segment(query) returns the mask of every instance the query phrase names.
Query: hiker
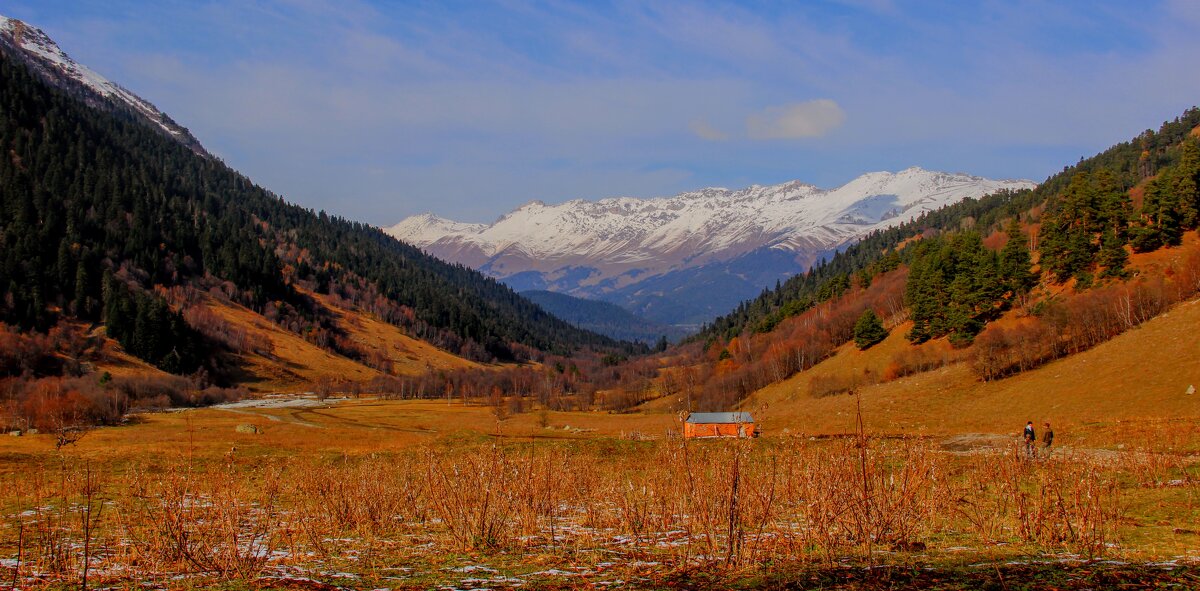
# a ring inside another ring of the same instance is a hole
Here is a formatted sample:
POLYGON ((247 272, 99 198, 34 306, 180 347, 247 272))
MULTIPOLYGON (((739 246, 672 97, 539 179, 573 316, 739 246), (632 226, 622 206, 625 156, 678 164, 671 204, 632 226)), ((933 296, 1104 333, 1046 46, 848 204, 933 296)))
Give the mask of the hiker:
POLYGON ((1051 450, 1054 437, 1053 431, 1049 422, 1044 423, 1045 428, 1041 439, 1043 448, 1042 453, 1044 458, 1049 458, 1051 454, 1051 450))
POLYGON ((1026 455, 1029 457, 1034 457, 1036 453, 1035 445, 1037 440, 1033 423, 1032 421, 1028 421, 1024 429, 1023 436, 1026 455))

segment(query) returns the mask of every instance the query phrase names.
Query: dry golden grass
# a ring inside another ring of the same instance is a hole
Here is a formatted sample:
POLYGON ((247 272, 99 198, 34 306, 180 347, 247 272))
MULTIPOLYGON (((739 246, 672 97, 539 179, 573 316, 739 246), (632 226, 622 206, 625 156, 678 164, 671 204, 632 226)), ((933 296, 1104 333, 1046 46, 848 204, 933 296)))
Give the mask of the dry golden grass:
MULTIPOLYGON (((235 303, 206 298, 204 305, 235 327, 253 334, 265 336, 272 344, 272 353, 268 356, 252 353, 240 354, 238 358, 243 370, 248 374, 244 385, 257 392, 294 392, 310 390, 314 382, 324 379, 339 381, 367 381, 384 375, 378 370, 324 349, 282 328, 250 310, 235 303)), ((396 375, 417 375, 431 371, 480 368, 480 364, 459 357, 404 334, 402 330, 365 313, 347 310, 333 304, 327 296, 310 292, 304 292, 314 298, 334 316, 336 324, 366 350, 379 351, 389 360, 396 375)), ((134 369, 126 373, 134 375, 140 373, 134 369)))
MULTIPOLYGON (((1027 420, 1052 423, 1061 441, 1087 445, 1116 445, 1128 439, 1125 433, 1139 430, 1129 424, 1153 424, 1167 419, 1185 427, 1200 424, 1200 394, 1186 395, 1187 387, 1200 384, 1200 300, 1189 300, 1158 317, 1092 349, 1006 379, 982 383, 965 362, 881 384, 870 378, 861 390, 867 423, 875 431, 897 434, 949 435, 959 433, 1017 433, 1027 420)), ((741 406, 746 409, 761 409, 759 421, 768 432, 845 433, 852 427, 854 401, 846 396, 812 397, 814 382, 863 376, 880 377, 896 354, 912 347, 904 338, 908 325, 894 327, 886 340, 864 352, 847 343, 835 355, 806 372, 758 391, 741 406)), ((1200 248, 1200 233, 1188 232, 1179 247, 1132 255, 1130 270, 1158 275, 1200 248)), ((1018 312, 1010 312, 999 324, 1015 322, 1018 312)), ((1071 292, 1072 286, 1056 286, 1056 293, 1071 292)), ((1192 441, 1191 448, 1200 449, 1200 441, 1192 441)))
MULTIPOLYGON (((1186 395, 1187 386, 1200 383, 1200 303, 1193 301, 1179 305, 1170 312, 1093 349, 1010 378, 992 382, 980 382, 965 363, 861 389, 866 419, 872 429, 889 433, 941 435, 968 432, 1017 433, 1028 419, 1039 425, 1049 420, 1064 443, 1087 424, 1110 424, 1118 421, 1172 419, 1200 420, 1200 394, 1186 395)), ((767 432, 840 433, 852 428, 854 400, 846 395, 816 399, 809 396, 809 385, 815 377, 860 372, 865 368, 880 370, 895 351, 906 346, 902 330, 894 330, 885 342, 862 353, 849 346, 840 348, 837 355, 808 371, 757 392, 743 408, 763 408, 760 420, 767 432)))
MULTIPOLYGON (((310 407, 270 408, 209 408, 137 415, 126 427, 94 429, 71 447, 73 456, 98 461, 133 461, 151 456, 192 458, 197 461, 219 459, 232 448, 275 456, 364 455, 401 450, 441 441, 547 441, 634 437, 663 437, 670 431, 679 432, 678 418, 673 415, 624 414, 543 411, 520 414, 499 420, 491 407, 454 401, 332 400, 310 407), (238 433, 237 425, 254 425, 261 431, 257 434, 238 433)), ((53 434, 0 438, 0 458, 29 458, 47 454, 54 449, 53 434)), ((20 463, 0 461, 0 471, 20 470, 20 463)))
POLYGON ((12 514, 0 524, 0 556, 6 558, 5 580, 63 585, 81 582, 87 565, 94 583, 152 582, 159 585, 206 585, 228 580, 263 584, 263 577, 334 578, 373 589, 385 578, 406 588, 439 587, 410 573, 414 566, 442 583, 488 576, 488 566, 458 571, 442 567, 447 557, 469 552, 471 565, 504 564, 524 577, 562 576, 553 573, 580 571, 580 583, 699 569, 725 576, 761 575, 782 562, 830 566, 843 561, 904 564, 915 554, 923 560, 962 560, 964 548, 974 560, 1069 552, 1086 557, 1137 552, 1118 545, 1125 516, 1119 468, 1078 455, 1034 462, 1007 449, 989 454, 984 461, 965 461, 917 440, 883 441, 861 433, 848 439, 813 444, 804 440, 625 443, 510 445, 464 442, 352 457, 275 459, 251 448, 231 451, 217 461, 199 462, 184 449, 177 458, 145 456, 122 465, 71 455, 30 460, 24 473, 6 475, 0 502, 12 514))
POLYGON ((262 335, 270 340, 273 350, 271 358, 255 354, 246 354, 239 356, 244 368, 252 377, 244 384, 254 391, 273 391, 284 392, 304 390, 319 379, 332 377, 358 381, 365 381, 382 375, 378 371, 327 351, 280 327, 250 310, 235 303, 221 302, 211 298, 206 300, 205 305, 232 325, 252 333, 262 335))
POLYGON ((96 373, 108 372, 112 377, 166 377, 170 375, 143 361, 124 352, 116 342, 106 338, 105 346, 107 350, 104 360, 94 364, 96 373))
POLYGON ((334 313, 338 326, 350 334, 352 339, 369 349, 383 351, 392 363, 394 372, 398 375, 419 375, 434 370, 476 369, 484 366, 439 349, 423 341, 410 337, 397 327, 382 321, 369 314, 344 309, 333 304, 327 296, 310 292, 305 292, 334 313))
POLYGON ((1130 560, 1167 559, 1200 551, 1200 537, 1185 532, 1200 513, 1195 502, 1200 476, 1186 458, 1161 452, 1200 438, 1165 423, 1140 425, 1143 446, 1105 455, 1081 449, 1034 463, 1009 446, 967 454, 942 452, 936 440, 910 438, 883 440, 860 433, 826 442, 783 436, 777 431, 760 440, 690 442, 663 436, 679 427, 674 415, 535 412, 499 420, 490 407, 442 401, 307 400, 306 406, 213 408, 143 415, 128 426, 97 429, 57 452, 51 435, 0 438, 0 560, 0 579, 79 586, 86 556, 94 586, 150 581, 160 586, 267 585, 279 577, 305 577, 351 587, 432 588, 485 579, 502 588, 505 576, 562 582, 566 588, 637 576, 655 580, 689 568, 728 577, 759 576, 781 563, 821 565, 849 562, 950 564, 983 560, 1105 555, 1130 560), (452 570, 467 565, 501 569, 500 573, 452 570), (655 441, 630 441, 632 432, 661 436, 655 441), (246 424, 257 426, 259 433, 238 432, 246 424), (563 580, 560 572, 591 572, 563 580))

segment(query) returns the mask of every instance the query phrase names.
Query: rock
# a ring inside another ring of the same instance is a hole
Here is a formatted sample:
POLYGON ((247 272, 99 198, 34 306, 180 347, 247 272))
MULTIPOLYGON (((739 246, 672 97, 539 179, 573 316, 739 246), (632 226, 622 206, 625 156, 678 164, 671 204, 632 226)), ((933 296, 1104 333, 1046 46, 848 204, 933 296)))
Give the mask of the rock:
POLYGON ((15 437, 19 437, 23 435, 22 431, 19 430, 9 431, 9 435, 15 437))
POLYGON ((26 433, 30 435, 34 435, 39 434, 39 430, 37 429, 29 429, 26 433))
POLYGON ((257 434, 261 433, 261 429, 257 425, 249 424, 239 424, 235 429, 237 433, 252 434, 257 434))
POLYGON ((1188 396, 1189 395, 1195 394, 1197 388, 1193 385, 1189 385, 1185 392, 1188 396))

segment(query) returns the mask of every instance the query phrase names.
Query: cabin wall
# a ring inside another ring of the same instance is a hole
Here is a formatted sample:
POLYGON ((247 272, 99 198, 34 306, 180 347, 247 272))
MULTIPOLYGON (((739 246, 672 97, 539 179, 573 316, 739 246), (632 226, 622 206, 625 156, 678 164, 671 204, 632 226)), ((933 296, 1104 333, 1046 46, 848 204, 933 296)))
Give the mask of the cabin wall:
POLYGON ((735 438, 740 437, 753 437, 756 429, 754 423, 742 423, 738 424, 728 423, 684 423, 684 438, 727 437, 735 438))

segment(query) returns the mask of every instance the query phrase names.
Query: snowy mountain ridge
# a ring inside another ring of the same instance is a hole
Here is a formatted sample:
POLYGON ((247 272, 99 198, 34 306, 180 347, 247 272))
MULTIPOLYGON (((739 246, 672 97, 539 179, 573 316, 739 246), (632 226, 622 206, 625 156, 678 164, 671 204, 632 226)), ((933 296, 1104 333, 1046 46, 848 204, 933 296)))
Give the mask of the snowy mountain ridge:
MULTIPOLYGON (((779 279, 804 270, 819 259, 875 230, 906 222, 939 207, 1002 190, 1034 188, 1035 182, 1020 180, 995 180, 959 173, 943 173, 913 167, 900 172, 871 172, 831 190, 798 181, 739 189, 707 188, 666 197, 644 199, 620 197, 590 201, 578 199, 552 206, 534 200, 488 224, 456 222, 430 214, 414 215, 385 230, 391 235, 414 244, 441 258, 471 266, 521 289, 550 289, 582 297, 608 300, 628 306, 627 296, 648 296, 640 286, 650 279, 672 274, 681 280, 675 291, 688 287, 679 274, 770 250, 787 256, 770 255, 772 269, 740 290, 751 295, 779 279)), ((741 276, 736 266, 722 271, 741 276)), ((652 319, 663 321, 679 321, 662 315, 652 319)))
POLYGON ((185 128, 178 124, 151 103, 74 60, 64 51, 44 31, 20 20, 0 15, 0 49, 8 50, 12 56, 18 58, 54 86, 68 91, 85 94, 85 100, 91 107, 102 108, 107 106, 103 101, 109 101, 113 105, 129 109, 153 127, 197 152, 208 155, 196 138, 185 128))

